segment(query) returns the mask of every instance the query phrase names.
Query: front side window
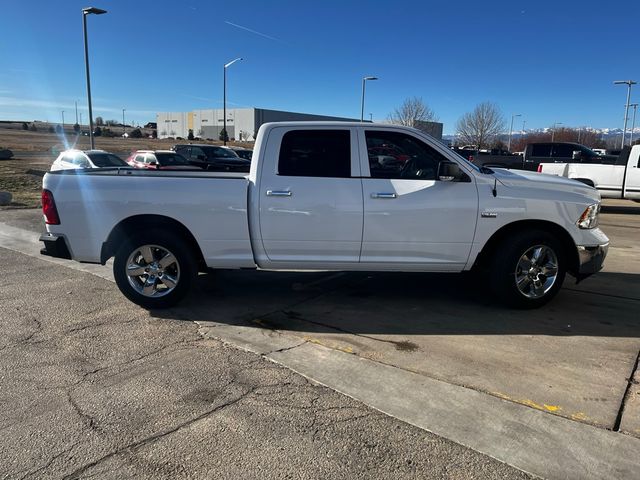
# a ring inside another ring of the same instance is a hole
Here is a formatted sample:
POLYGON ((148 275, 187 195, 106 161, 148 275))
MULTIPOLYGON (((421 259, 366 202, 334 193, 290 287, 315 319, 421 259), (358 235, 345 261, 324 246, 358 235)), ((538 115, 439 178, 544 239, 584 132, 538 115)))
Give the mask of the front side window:
POLYGON ((366 138, 371 178, 402 179, 414 179, 435 180, 439 163, 448 160, 433 148, 414 137, 400 132, 382 131, 366 131, 366 138))
POLYGON ((293 130, 284 134, 281 145, 278 166, 278 175, 285 176, 320 177, 347 178, 351 177, 351 139, 349 130, 293 130))
POLYGON ((188 161, 180 154, 162 153, 158 153, 156 156, 158 163, 163 166, 172 166, 189 165, 188 161))

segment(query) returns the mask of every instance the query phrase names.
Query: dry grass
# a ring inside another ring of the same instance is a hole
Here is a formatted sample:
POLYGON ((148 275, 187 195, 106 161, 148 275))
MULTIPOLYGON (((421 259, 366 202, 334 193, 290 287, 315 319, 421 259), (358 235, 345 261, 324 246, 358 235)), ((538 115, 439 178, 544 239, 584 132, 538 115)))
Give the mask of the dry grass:
MULTIPOLYGON (((0 209, 15 208, 39 208, 42 182, 42 172, 48 171, 59 152, 65 149, 65 141, 56 134, 41 132, 34 132, 14 129, 0 128, 0 148, 7 148, 13 151, 14 157, 10 160, 0 160, 0 191, 9 191, 13 196, 13 201, 11 205, 0 209)), ((130 153, 136 150, 147 149, 153 150, 168 149, 177 143, 193 143, 185 141, 146 138, 134 139, 95 137, 95 144, 96 148, 112 152, 124 158, 130 153)), ((80 136, 74 146, 75 137, 67 139, 69 148, 89 149, 89 140, 88 136, 80 136)), ((229 144, 246 146, 252 149, 252 144, 234 142, 229 144)), ((221 142, 192 142, 194 143, 212 143, 221 144, 221 142)))

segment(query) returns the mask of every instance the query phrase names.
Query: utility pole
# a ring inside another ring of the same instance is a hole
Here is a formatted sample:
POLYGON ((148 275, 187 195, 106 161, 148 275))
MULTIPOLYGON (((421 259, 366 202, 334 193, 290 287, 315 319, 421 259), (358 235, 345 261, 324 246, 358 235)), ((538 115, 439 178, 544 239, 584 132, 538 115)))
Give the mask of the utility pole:
POLYGON ((634 111, 633 115, 633 119, 632 123, 630 139, 630 145, 633 145, 633 140, 635 125, 636 113, 638 105, 636 102, 635 104, 631 104, 630 107, 633 107, 633 111, 634 111))
POLYGON ((521 117, 521 114, 512 114, 511 119, 509 134, 508 141, 508 148, 509 154, 511 151, 511 141, 512 133, 514 118, 517 117, 521 117))
POLYGON ((628 112, 630 104, 631 87, 638 82, 631 80, 627 80, 623 81, 614 81, 614 85, 622 84, 626 84, 628 87, 627 96, 627 100, 625 106, 625 110, 624 123, 622 139, 621 145, 621 149, 624 148, 626 134, 628 117, 628 112))

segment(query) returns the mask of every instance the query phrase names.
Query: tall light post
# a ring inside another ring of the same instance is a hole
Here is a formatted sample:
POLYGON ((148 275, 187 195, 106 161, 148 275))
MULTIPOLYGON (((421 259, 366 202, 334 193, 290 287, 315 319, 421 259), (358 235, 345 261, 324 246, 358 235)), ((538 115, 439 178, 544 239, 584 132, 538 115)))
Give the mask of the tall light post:
POLYGON ((91 100, 90 77, 88 50, 87 25, 86 17, 91 14, 100 15, 108 12, 105 10, 93 7, 82 8, 83 20, 84 48, 85 56, 85 63, 87 88, 89 119, 89 132, 91 149, 95 148, 93 132, 93 128, 92 105, 91 100))
POLYGON ((625 84, 628 86, 627 96, 627 100, 625 106, 624 124, 622 137, 621 148, 625 147, 624 146, 626 134, 627 125, 628 117, 628 111, 630 104, 631 87, 638 82, 631 80, 625 80, 623 81, 613 81, 614 85, 625 84))
POLYGON ((78 112, 77 101, 75 101, 75 116, 76 124, 78 124, 78 112))
POLYGON ((125 111, 126 111, 123 107, 122 111, 122 115, 123 121, 122 119, 123 129, 123 136, 126 132, 125 123, 125 111))
POLYGON ((63 110, 61 111, 62 121, 62 131, 64 134, 64 130, 65 124, 64 115, 65 111, 63 110))
POLYGON ((630 138, 630 145, 633 145, 633 138, 635 126, 636 113, 638 105, 639 104, 636 103, 628 105, 634 109, 632 124, 630 138))
POLYGON ((364 116, 365 94, 365 87, 366 81, 371 80, 378 80, 378 77, 372 76, 367 76, 362 78, 362 89, 361 110, 361 122, 363 122, 364 116))
POLYGON ((508 151, 511 152, 511 142, 513 125, 515 117, 520 117, 523 115, 519 114, 512 114, 511 119, 509 134, 508 141, 508 151))
POLYGON ((223 133, 224 131, 223 138, 223 144, 226 145, 228 135, 226 127, 226 122, 227 118, 226 111, 226 74, 227 68, 238 61, 244 60, 240 57, 239 57, 224 65, 223 86, 223 133))
POLYGON ((553 124, 552 131, 552 135, 551 142, 555 141, 554 140, 556 127, 558 125, 562 125, 562 122, 556 122, 553 124))

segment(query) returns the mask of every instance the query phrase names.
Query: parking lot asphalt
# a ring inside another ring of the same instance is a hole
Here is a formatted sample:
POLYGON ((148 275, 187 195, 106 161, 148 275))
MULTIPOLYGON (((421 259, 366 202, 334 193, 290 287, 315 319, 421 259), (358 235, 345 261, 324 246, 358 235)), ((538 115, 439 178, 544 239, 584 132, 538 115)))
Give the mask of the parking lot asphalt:
POLYGON ((195 323, 182 319, 160 318, 127 302, 109 281, 0 247, 0 269, 3 281, 0 296, 0 475, 2 479, 53 478, 295 478, 530 478, 527 474, 487 456, 400 421, 310 381, 262 357, 227 345, 201 333, 195 323))
MULTIPOLYGON (((637 314, 640 298, 640 216, 634 203, 609 202, 609 212, 602 215, 601 226, 613 240, 604 271, 576 286, 567 280, 558 298, 542 309, 531 311, 508 310, 495 305, 470 278, 458 275, 327 273, 219 272, 199 278, 197 291, 177 308, 153 314, 170 322, 189 320, 197 322, 201 337, 222 340, 261 353, 327 385, 392 414, 536 474, 552 478, 601 478, 616 470, 590 468, 571 472, 571 461, 537 462, 535 447, 529 458, 522 459, 510 449, 499 449, 479 432, 471 434, 465 430, 470 419, 450 420, 450 424, 414 417, 424 398, 397 410, 378 398, 355 378, 346 383, 339 382, 355 372, 343 366, 358 358, 372 379, 380 372, 389 372, 380 382, 407 375, 407 382, 434 381, 431 391, 450 384, 465 395, 480 394, 468 401, 494 409, 497 417, 507 405, 520 408, 512 412, 516 420, 534 414, 528 422, 548 422, 544 428, 582 428, 576 435, 563 431, 562 435, 584 436, 586 442, 600 435, 602 445, 623 444, 620 460, 628 463, 615 476, 622 479, 638 462, 626 454, 640 445, 633 437, 640 437, 640 393, 637 363, 640 350, 640 321, 637 314), (326 361, 324 372, 299 359, 303 352, 309 359, 320 352, 316 365, 326 361), (323 349, 334 354, 331 358, 345 358, 333 367, 323 349), (312 352, 305 350, 310 346, 318 347, 312 352)), ((0 223, 21 232, 38 231, 40 219, 32 211, 1 212, 0 223)), ((599 459, 596 448, 593 453, 576 452, 576 464, 601 467, 602 462, 615 461, 606 450, 599 459)), ((507 429, 498 418, 492 419, 496 430, 507 429)), ((558 433, 558 442, 568 440, 558 433)), ((523 449, 532 447, 522 442, 523 449)))

